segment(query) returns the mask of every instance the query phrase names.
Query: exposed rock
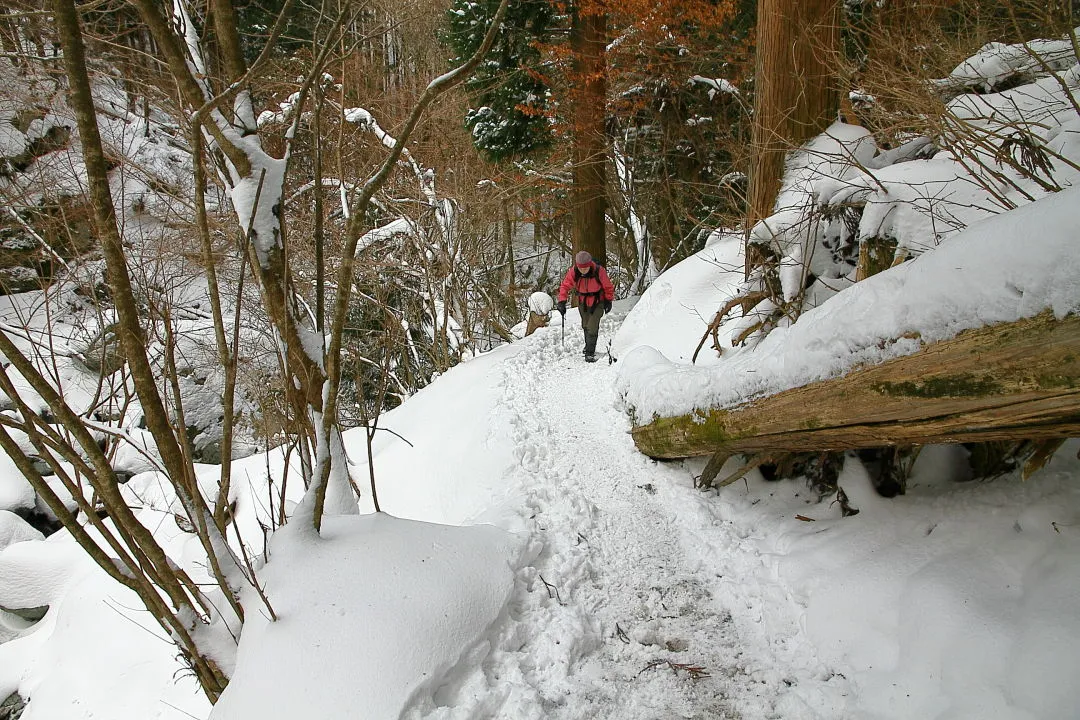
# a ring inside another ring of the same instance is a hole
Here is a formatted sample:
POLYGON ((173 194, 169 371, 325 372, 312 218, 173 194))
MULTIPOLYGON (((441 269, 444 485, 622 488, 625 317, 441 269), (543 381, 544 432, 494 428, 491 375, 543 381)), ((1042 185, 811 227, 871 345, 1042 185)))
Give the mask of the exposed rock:
POLYGON ((34 469, 36 472, 44 477, 48 476, 55 475, 55 472, 51 465, 45 460, 40 457, 32 456, 28 459, 30 459, 34 469))
POLYGON ((36 269, 23 266, 16 266, 12 267, 0 267, 0 294, 16 294, 41 289, 41 277, 36 269))
POLYGON ((102 279, 96 279, 98 280, 82 282, 74 287, 73 291, 75 295, 99 302, 105 302, 111 300, 111 292, 106 282, 102 279))
POLYGON ((24 171, 38 158, 68 146, 73 129, 65 125, 47 122, 49 114, 45 107, 23 107, 11 117, 0 121, 0 134, 4 136, 3 152, 0 156, 0 176, 11 176, 24 171))
POLYGON ((55 151, 67 146, 72 132, 70 127, 57 125, 49 128, 44 135, 38 137, 31 141, 29 149, 29 153, 36 158, 55 151))
POLYGON ((35 623, 41 620, 49 610, 49 605, 31 608, 5 608, 0 605, 0 611, 12 614, 30 623, 35 623))
POLYGON ((36 207, 31 220, 31 224, 59 255, 68 260, 93 250, 98 246, 96 232, 93 225, 93 210, 87 199, 83 197, 64 197, 52 204, 36 207))
POLYGON ((39 532, 44 536, 47 537, 62 529, 62 525, 51 513, 47 514, 38 510, 19 510, 16 514, 20 516, 31 528, 39 532))
POLYGON ((208 442, 195 447, 193 455, 193 461, 208 464, 221 464, 222 461, 220 440, 208 442))
MULTIPOLYGON (((96 237, 93 230, 91 209, 84 198, 63 198, 48 205, 19 208, 17 218, 9 212, 0 213, 0 294, 12 294, 46 287, 52 282, 61 260, 68 261, 96 248, 96 237)), ((48 136, 38 139, 44 142, 48 136)))
POLYGON ((23 713, 28 701, 21 696, 17 692, 13 692, 5 699, 0 704, 0 720, 19 720, 23 713))
POLYGON ((117 332, 118 325, 114 323, 104 327, 91 341, 83 353, 82 360, 87 369, 105 377, 121 369, 126 361, 117 332))

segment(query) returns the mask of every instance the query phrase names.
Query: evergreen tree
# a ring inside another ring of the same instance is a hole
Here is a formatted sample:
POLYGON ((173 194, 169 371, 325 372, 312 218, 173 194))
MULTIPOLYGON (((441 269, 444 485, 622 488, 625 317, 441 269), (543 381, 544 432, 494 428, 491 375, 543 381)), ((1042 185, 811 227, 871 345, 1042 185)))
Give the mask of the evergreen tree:
MULTIPOLYGON (((607 173, 609 136, 617 125, 634 137, 623 149, 633 154, 638 181, 652 182, 649 207, 638 207, 655 217, 649 232, 662 242, 653 245, 655 263, 662 267, 688 251, 683 239, 724 205, 723 193, 715 190, 718 178, 730 170, 731 155, 714 149, 713 139, 738 135, 730 131, 746 114, 744 100, 716 101, 707 86, 694 86, 693 77, 739 80, 739 70, 727 66, 728 55, 746 54, 753 15, 752 0, 672 0, 659 4, 645 0, 624 0, 618 4, 603 0, 519 0, 513 4, 492 51, 471 84, 473 107, 466 117, 476 146, 492 161, 524 157, 550 147, 558 137, 569 138, 573 172, 571 206, 574 250, 584 249, 602 261, 606 256, 607 173), (613 88, 620 99, 612 104, 607 89, 613 88)), ((469 51, 489 24, 495 1, 456 0, 449 16, 451 29, 446 39, 461 54, 469 51)))
MULTIPOLYGON (((241 42, 245 58, 249 62, 253 62, 258 56, 263 47, 266 36, 284 7, 284 0, 242 0, 233 4, 236 9, 241 42)), ((273 49, 276 57, 288 57, 304 49, 310 48, 320 16, 317 12, 298 12, 294 11, 289 14, 284 31, 275 44, 273 49)))
MULTIPOLYGON (((550 120, 554 110, 549 82, 550 64, 545 62, 540 49, 542 43, 547 42, 560 21, 555 5, 547 0, 526 0, 512 2, 492 50, 466 85, 475 103, 464 121, 471 131, 476 147, 493 161, 525 156, 549 148, 554 140, 550 120)), ((455 0, 449 12, 449 30, 443 39, 457 54, 452 64, 472 54, 480 44, 498 6, 498 0, 455 0)))
MULTIPOLYGON (((739 0, 729 5, 682 1, 665 6, 666 13, 645 24, 637 24, 637 32, 628 35, 609 52, 613 85, 612 113, 617 127, 616 135, 633 168, 636 209, 647 226, 654 264, 661 269, 699 250, 712 229, 742 215, 746 176, 731 172, 745 167, 753 91, 750 41, 755 19, 756 0, 739 0)), ((637 11, 626 5, 614 19, 628 24, 637 11)))

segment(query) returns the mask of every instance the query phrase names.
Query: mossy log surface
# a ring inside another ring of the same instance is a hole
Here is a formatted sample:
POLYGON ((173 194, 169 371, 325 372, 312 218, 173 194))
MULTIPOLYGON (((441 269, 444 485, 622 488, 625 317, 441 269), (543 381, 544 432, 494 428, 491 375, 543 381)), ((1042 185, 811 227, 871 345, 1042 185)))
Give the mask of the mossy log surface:
POLYGON ((847 375, 776 393, 736 407, 655 420, 632 430, 637 448, 651 457, 671 459, 732 452, 845 450, 867 447, 1002 440, 1080 437, 1080 316, 1057 319, 1047 312, 1032 318, 965 331, 953 339, 925 346, 917 353, 853 371, 847 375))

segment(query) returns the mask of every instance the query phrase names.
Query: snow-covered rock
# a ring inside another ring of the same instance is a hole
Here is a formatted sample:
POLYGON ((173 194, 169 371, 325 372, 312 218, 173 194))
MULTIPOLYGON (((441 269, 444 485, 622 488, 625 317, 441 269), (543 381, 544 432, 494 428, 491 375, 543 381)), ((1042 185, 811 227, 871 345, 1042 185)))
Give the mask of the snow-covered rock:
POLYGON ((0 453, 0 510, 14 511, 19 510, 31 510, 35 508, 36 494, 30 484, 19 472, 14 463, 6 453, 0 453))
POLYGON ((0 510, 0 550, 16 543, 28 541, 43 540, 44 536, 21 517, 6 510, 0 510))
POLYGON ((965 87, 977 87, 986 92, 994 90, 998 85, 1014 76, 1042 69, 1044 64, 1055 70, 1067 69, 1076 63, 1075 51, 1069 38, 1057 40, 1035 40, 1027 43, 1007 44, 991 42, 982 47, 976 54, 960 63, 945 80, 937 81, 944 86, 957 85, 965 87))

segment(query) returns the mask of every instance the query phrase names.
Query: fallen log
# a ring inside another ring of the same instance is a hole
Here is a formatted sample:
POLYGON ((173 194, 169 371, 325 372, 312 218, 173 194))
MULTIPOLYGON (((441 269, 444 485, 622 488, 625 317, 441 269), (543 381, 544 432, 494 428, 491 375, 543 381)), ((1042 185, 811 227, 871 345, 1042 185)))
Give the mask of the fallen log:
POLYGON ((849 372, 843 376, 784 391, 733 407, 658 419, 631 430, 638 449, 650 457, 671 459, 727 453, 841 450, 883 446, 1080 437, 1080 317, 1072 316, 1059 320, 1047 312, 1032 318, 965 331, 953 339, 924 346, 918 353, 849 372))

